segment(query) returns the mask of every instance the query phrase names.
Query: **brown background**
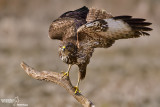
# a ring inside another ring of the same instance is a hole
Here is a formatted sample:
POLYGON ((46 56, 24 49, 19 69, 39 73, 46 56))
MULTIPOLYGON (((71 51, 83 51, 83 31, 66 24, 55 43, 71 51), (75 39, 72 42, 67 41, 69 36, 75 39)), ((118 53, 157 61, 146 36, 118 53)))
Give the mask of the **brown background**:
MULTIPOLYGON (((150 31, 151 37, 142 37, 137 39, 119 40, 110 48, 106 49, 96 49, 87 70, 87 75, 80 85, 80 89, 82 93, 94 102, 97 107, 160 107, 160 25, 160 0, 0 0, 0 98, 15 98, 17 95, 21 101, 19 103, 29 104, 29 107, 80 107, 80 104, 62 88, 54 84, 42 81, 38 81, 30 77, 21 69, 19 65, 21 61, 24 61, 38 70, 51 70, 59 72, 67 70, 67 65, 60 60, 57 53, 59 41, 52 40, 48 38, 48 28, 51 22, 63 13, 69 10, 73 10, 81 7, 85 5, 91 7, 95 7, 107 10, 107 12, 112 13, 113 16, 120 15, 132 15, 135 17, 142 17, 153 23, 152 28, 154 29, 151 33, 150 31)), ((70 72, 73 85, 77 83, 77 66, 74 66, 70 72)), ((11 107, 11 104, 2 104, 0 100, 0 107, 11 107)))

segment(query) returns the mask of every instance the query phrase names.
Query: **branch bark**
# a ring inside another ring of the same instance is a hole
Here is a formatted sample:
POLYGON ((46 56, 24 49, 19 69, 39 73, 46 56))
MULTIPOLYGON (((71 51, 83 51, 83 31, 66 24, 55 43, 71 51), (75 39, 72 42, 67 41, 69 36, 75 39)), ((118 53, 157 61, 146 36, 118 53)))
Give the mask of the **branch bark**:
POLYGON ((33 78, 37 79, 38 80, 42 80, 49 81, 61 86, 62 87, 66 89, 68 93, 74 97, 77 101, 83 105, 83 107, 95 107, 93 103, 88 99, 80 93, 76 93, 75 95, 75 89, 71 82, 69 77, 65 75, 64 77, 63 74, 64 73, 59 73, 51 71, 40 71, 42 72, 37 71, 33 68, 26 64, 26 63, 23 62, 20 64, 22 68, 26 71, 27 74, 33 78))

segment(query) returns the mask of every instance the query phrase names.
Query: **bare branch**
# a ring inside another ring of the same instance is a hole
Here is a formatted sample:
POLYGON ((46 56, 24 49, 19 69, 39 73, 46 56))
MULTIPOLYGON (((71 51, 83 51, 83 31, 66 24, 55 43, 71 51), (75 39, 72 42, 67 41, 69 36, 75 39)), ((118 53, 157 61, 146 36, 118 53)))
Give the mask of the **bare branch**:
POLYGON ((65 88, 69 94, 70 94, 80 103, 85 107, 95 107, 93 103, 88 99, 80 93, 76 93, 75 95, 75 89, 70 80, 70 78, 65 75, 63 78, 63 73, 59 73, 51 71, 43 71, 39 72, 32 68, 28 65, 26 63, 22 62, 21 65, 21 67, 25 70, 27 74, 33 78, 37 79, 38 80, 44 80, 52 82, 56 84, 60 85, 60 86, 65 88))

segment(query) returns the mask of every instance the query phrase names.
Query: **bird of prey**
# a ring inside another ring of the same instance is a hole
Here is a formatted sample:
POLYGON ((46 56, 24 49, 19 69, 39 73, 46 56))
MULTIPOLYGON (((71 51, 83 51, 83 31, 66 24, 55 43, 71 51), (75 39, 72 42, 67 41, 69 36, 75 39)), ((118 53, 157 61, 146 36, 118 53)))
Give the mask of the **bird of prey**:
POLYGON ((150 22, 146 22, 145 19, 139 18, 134 18, 131 16, 127 15, 117 16, 113 16, 109 14, 104 10, 93 8, 88 9, 86 6, 83 7, 73 11, 69 11, 63 14, 58 18, 52 22, 49 28, 49 37, 52 39, 56 39, 61 41, 59 47, 59 56, 61 60, 69 65, 68 70, 63 74, 69 76, 69 72, 71 68, 71 66, 75 64, 79 67, 78 80, 77 84, 75 87, 75 93, 79 93, 79 84, 80 80, 84 79, 86 72, 87 65, 88 65, 92 56, 93 51, 94 53, 94 48, 107 48, 113 45, 116 40, 120 39, 137 38, 143 36, 149 36, 150 34, 146 32, 153 30, 147 26, 151 25, 151 23, 150 22))

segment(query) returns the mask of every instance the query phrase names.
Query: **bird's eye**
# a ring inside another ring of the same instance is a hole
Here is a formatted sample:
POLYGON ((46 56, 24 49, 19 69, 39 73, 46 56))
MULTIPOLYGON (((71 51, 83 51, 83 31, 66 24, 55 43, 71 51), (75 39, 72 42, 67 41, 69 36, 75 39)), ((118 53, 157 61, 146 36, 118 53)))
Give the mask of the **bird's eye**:
POLYGON ((65 49, 67 47, 63 46, 62 49, 65 49))

